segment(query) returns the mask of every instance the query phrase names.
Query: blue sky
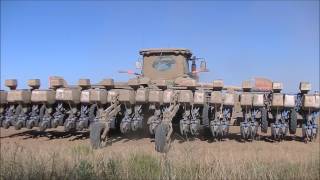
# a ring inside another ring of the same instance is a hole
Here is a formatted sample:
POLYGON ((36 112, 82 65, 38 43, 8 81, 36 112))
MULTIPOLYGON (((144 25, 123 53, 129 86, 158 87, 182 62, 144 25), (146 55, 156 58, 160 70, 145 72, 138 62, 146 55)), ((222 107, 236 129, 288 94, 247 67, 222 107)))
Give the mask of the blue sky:
POLYGON ((123 81, 131 77, 124 74, 119 74, 118 70, 135 69, 135 61, 140 58, 138 54, 139 49, 151 47, 181 47, 190 48, 196 56, 206 58, 210 72, 201 74, 201 81, 210 82, 214 79, 224 79, 225 84, 234 85, 240 84, 244 80, 254 77, 266 77, 276 81, 283 81, 286 92, 297 92, 299 81, 310 81, 313 85, 313 90, 319 90, 319 1, 199 1, 160 1, 156 2, 146 1, 81 1, 1 1, 1 89, 6 78, 18 78, 20 88, 26 88, 26 79, 39 78, 42 82, 42 87, 47 87, 48 77, 52 75, 64 76, 70 84, 75 84, 79 78, 90 78, 93 83, 105 78, 112 77, 116 80, 123 81))

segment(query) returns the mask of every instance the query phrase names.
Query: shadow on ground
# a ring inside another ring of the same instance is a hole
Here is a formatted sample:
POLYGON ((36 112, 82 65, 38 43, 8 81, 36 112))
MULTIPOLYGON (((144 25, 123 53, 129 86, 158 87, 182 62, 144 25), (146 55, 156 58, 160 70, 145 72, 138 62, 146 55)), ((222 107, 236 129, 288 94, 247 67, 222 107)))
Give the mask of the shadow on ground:
MULTIPOLYGON (((66 132, 59 130, 49 130, 42 132, 35 129, 33 130, 27 130, 20 132, 0 137, 0 139, 8 138, 21 137, 24 139, 35 139, 44 137, 48 140, 61 139, 69 139, 69 141, 83 140, 91 138, 89 131, 82 131, 66 132)), ((197 136, 184 136, 180 134, 178 130, 174 126, 174 130, 171 139, 173 141, 177 141, 178 143, 182 143, 186 141, 191 141, 198 140, 205 141, 209 143, 220 142, 232 140, 241 143, 249 143, 252 141, 262 141, 272 143, 277 143, 280 141, 275 141, 268 135, 263 135, 259 134, 257 138, 253 140, 244 141, 239 133, 230 133, 227 137, 220 139, 216 139, 212 138, 211 132, 208 128, 202 129, 197 136)), ((125 143, 129 141, 133 141, 138 140, 142 138, 150 138, 151 143, 154 141, 154 137, 150 135, 146 129, 135 132, 131 132, 123 134, 118 130, 110 130, 108 138, 108 144, 116 143, 121 141, 125 143)), ((297 141, 304 142, 304 139, 302 137, 294 136, 288 136, 282 141, 297 141)))

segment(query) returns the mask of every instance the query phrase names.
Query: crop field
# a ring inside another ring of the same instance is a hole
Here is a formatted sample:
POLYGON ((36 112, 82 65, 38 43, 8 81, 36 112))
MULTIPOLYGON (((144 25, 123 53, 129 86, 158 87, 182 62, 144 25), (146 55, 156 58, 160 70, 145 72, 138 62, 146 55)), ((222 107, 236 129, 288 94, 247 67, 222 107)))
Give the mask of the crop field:
POLYGON ((147 136, 134 134, 122 135, 114 133, 107 146, 101 149, 92 150, 89 144, 88 132, 77 133, 72 135, 62 132, 62 129, 56 129, 43 133, 33 130, 24 130, 16 131, 12 129, 1 129, 1 156, 0 179, 182 179, 282 179, 320 179, 319 137, 315 142, 306 144, 300 140, 301 131, 297 131, 297 137, 292 136, 282 142, 273 142, 263 133, 259 141, 249 142, 241 142, 238 133, 238 127, 231 127, 233 135, 223 141, 215 142, 203 137, 192 139, 184 138, 176 134, 173 135, 170 152, 163 154, 157 153, 154 149, 154 141, 147 136))

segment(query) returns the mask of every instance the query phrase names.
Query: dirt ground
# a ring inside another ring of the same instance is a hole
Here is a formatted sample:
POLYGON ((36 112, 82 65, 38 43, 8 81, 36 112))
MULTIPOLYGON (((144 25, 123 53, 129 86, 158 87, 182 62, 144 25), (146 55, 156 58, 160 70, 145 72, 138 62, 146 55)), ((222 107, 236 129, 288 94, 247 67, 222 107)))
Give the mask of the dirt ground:
MULTIPOLYGON (((242 142, 239 133, 239 127, 234 126, 230 128, 231 132, 229 137, 222 141, 213 141, 210 137, 210 135, 202 136, 195 138, 186 139, 177 134, 173 134, 171 145, 170 153, 177 154, 187 151, 191 151, 199 156, 202 153, 226 154, 227 155, 231 153, 237 155, 255 152, 258 152, 264 154, 279 154, 276 152, 282 152, 287 155, 291 155, 295 157, 307 156, 313 154, 319 154, 319 138, 314 142, 308 143, 304 143, 301 138, 301 129, 298 129, 296 136, 291 135, 285 140, 281 142, 274 142, 268 138, 269 134, 261 134, 260 141, 246 142, 242 142)), ((35 151, 46 151, 59 150, 80 145, 89 146, 89 132, 79 132, 71 134, 64 132, 62 128, 53 129, 43 133, 41 133, 36 129, 31 130, 23 129, 18 131, 11 128, 7 129, 0 128, 0 140, 2 154, 6 146, 9 146, 13 144, 35 151)), ((124 135, 114 131, 111 135, 110 142, 107 146, 97 151, 106 152, 117 152, 128 153, 138 151, 142 151, 154 154, 154 140, 146 135, 128 134, 124 135)))

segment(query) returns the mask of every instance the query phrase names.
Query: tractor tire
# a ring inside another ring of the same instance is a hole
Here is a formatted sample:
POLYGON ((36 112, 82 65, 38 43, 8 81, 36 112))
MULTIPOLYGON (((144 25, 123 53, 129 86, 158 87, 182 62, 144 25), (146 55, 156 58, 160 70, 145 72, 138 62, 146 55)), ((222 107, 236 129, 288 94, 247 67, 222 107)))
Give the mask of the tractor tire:
POLYGON ((26 124, 26 128, 28 129, 32 129, 34 127, 35 123, 33 120, 28 120, 26 124))
POLYGON ((90 142, 93 149, 96 149, 101 148, 101 144, 102 140, 101 139, 101 135, 103 131, 104 127, 104 124, 100 122, 95 122, 91 124, 90 129, 90 142))
POLYGON ((97 109, 97 105, 95 104, 90 106, 88 117, 89 115, 89 124, 93 122, 96 116, 97 109))
POLYGON ((71 132, 75 130, 76 126, 75 122, 67 121, 66 123, 65 121, 64 127, 64 131, 67 132, 71 132))
POLYGON ((208 124, 210 124, 209 119, 209 105, 205 104, 203 107, 202 112, 202 121, 203 125, 205 125, 207 127, 211 126, 208 124))
POLYGON ((2 126, 2 122, 3 124, 4 119, 2 115, 0 115, 0 129, 2 126))
POLYGON ((13 123, 15 130, 20 130, 23 126, 23 122, 17 120, 20 118, 18 118, 21 113, 23 110, 22 106, 20 105, 19 104, 16 108, 15 115, 14 125, 13 123))
POLYGON ((294 134, 296 133, 297 125, 297 112, 293 109, 292 108, 290 115, 289 130, 290 134, 294 134))
POLYGON ((154 138, 155 137, 155 133, 157 126, 155 128, 153 122, 155 121, 155 117, 154 116, 150 116, 148 119, 147 124, 149 130, 149 134, 151 138, 154 138))
POLYGON ((40 121, 39 127, 39 131, 43 132, 47 129, 49 128, 49 122, 47 121, 42 121, 41 123, 40 121))
POLYGON ((15 115, 17 115, 18 116, 22 111, 23 110, 21 105, 18 105, 15 110, 15 115))
POLYGON ((169 145, 167 141, 167 134, 169 131, 169 125, 161 123, 156 129, 155 134, 155 149, 157 152, 164 153, 168 151, 169 149, 169 145))
POLYGON ((39 113, 39 117, 38 121, 28 122, 27 121, 27 126, 28 130, 29 128, 33 129, 32 128, 37 126, 38 128, 43 120, 44 114, 45 116, 46 106, 44 105, 43 104, 40 108, 39 113))
POLYGON ((24 122, 22 121, 17 121, 14 126, 15 130, 20 130, 23 126, 24 122))
POLYGON ((153 124, 148 124, 149 133, 150 137, 154 137, 155 135, 154 129, 152 125, 153 124))
POLYGON ((9 121, 4 121, 2 122, 2 126, 4 129, 8 129, 11 125, 9 121))
POLYGON ((264 108, 262 108, 261 111, 261 130, 263 133, 267 133, 268 129, 268 114, 266 109, 264 108))
POLYGON ((44 105, 43 104, 40 108, 39 113, 39 122, 41 122, 45 114, 46 110, 46 106, 44 105))

